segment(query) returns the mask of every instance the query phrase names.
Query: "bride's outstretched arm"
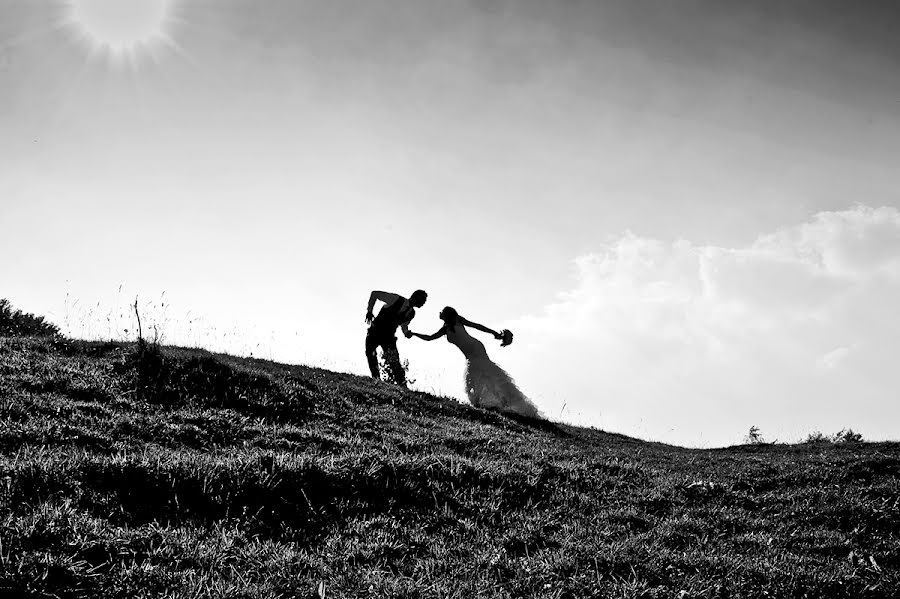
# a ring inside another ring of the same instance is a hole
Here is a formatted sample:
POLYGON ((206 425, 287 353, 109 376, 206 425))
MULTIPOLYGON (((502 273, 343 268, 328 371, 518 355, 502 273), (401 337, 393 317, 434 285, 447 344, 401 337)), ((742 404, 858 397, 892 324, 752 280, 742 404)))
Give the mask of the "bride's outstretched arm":
POLYGON ((431 341, 439 338, 446 334, 446 329, 443 327, 435 333, 431 335, 426 335, 410 331, 410 335, 417 337, 426 341, 431 341))
POLYGON ((501 336, 501 334, 485 326, 478 323, 473 322, 466 319, 459 315, 459 322, 462 324, 490 334, 499 339, 501 336))

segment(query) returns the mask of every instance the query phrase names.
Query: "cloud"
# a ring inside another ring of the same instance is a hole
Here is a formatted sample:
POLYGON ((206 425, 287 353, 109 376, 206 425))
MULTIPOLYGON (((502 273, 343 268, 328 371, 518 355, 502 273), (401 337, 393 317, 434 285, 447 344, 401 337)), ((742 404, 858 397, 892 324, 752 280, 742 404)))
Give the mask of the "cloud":
POLYGON ((900 211, 890 207, 874 208, 859 206, 852 210, 819 213, 808 223, 785 229, 773 234, 760 237, 751 249, 759 254, 765 254, 806 265, 823 274, 838 278, 855 278, 866 277, 881 272, 897 275, 900 271, 900 211))
MULTIPOLYGON (((578 398, 565 398, 586 416, 609 415, 626 430, 639 420, 647 430, 690 445, 692 435, 717 436, 708 427, 730 427, 734 432, 759 423, 748 418, 769 418, 776 427, 818 418, 835 420, 834 426, 863 426, 845 402, 850 396, 874 407, 865 420, 878 428, 875 416, 890 399, 900 379, 886 359, 894 353, 900 318, 894 307, 900 303, 900 213, 897 209, 860 206, 844 211, 819 213, 807 222, 762 235, 745 247, 704 246, 685 240, 668 243, 627 233, 615 242, 574 260, 575 284, 539 313, 522 317, 509 325, 529 347, 517 357, 531 387, 546 397, 557 396, 563 386, 578 398), (839 381, 822 377, 825 371, 842 373, 839 381), (670 432, 673 417, 679 422, 676 433, 670 432)), ((824 431, 830 422, 816 424, 824 431)))
POLYGON ((855 346, 848 347, 838 347, 824 355, 820 361, 820 366, 824 369, 829 370, 833 370, 839 367, 839 366, 855 348, 855 346))

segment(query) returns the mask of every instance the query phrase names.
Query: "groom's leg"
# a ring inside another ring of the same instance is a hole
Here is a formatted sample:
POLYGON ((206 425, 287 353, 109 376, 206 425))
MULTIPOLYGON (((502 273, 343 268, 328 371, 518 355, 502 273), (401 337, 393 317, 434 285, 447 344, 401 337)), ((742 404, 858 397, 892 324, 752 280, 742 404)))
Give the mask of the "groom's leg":
POLYGON ((382 342, 383 354, 388 380, 400 386, 406 387, 406 383, 405 372, 402 366, 396 344, 396 338, 391 338, 382 342))
POLYGON ((378 340, 370 331, 366 336, 365 351, 368 364, 372 378, 379 380, 380 376, 377 354, 378 340))

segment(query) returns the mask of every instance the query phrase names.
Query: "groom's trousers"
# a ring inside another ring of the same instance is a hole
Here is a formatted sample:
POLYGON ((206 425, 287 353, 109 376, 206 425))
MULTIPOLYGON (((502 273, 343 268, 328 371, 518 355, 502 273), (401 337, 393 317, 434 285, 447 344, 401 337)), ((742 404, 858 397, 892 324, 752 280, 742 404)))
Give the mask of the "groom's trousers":
POLYGON ((371 375, 374 379, 380 379, 380 371, 377 353, 378 346, 382 348, 382 358, 385 368, 386 381, 405 387, 406 383, 405 371, 400 361, 399 353, 397 349, 397 340, 394 335, 382 333, 370 327, 366 337, 366 355, 371 375))

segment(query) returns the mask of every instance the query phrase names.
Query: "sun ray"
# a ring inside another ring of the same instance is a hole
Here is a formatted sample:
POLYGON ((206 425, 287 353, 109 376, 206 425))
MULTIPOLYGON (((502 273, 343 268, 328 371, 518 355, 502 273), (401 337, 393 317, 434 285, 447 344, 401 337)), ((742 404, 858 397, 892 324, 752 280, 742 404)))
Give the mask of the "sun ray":
MULTIPOLYGON (((141 62, 160 48, 180 49, 171 37, 171 30, 180 20, 175 13, 175 0, 130 0, 126 3, 121 0, 61 0, 63 11, 62 19, 64 27, 72 40, 91 56, 102 56, 105 61, 115 67, 139 69, 141 62)), ((159 56, 153 56, 155 62, 159 56)))
POLYGON ((194 59, 172 36, 167 33, 165 33, 159 37, 159 43, 150 46, 150 53, 159 63, 159 58, 154 51, 164 47, 177 54, 181 58, 188 62, 193 66, 198 66, 194 59))

